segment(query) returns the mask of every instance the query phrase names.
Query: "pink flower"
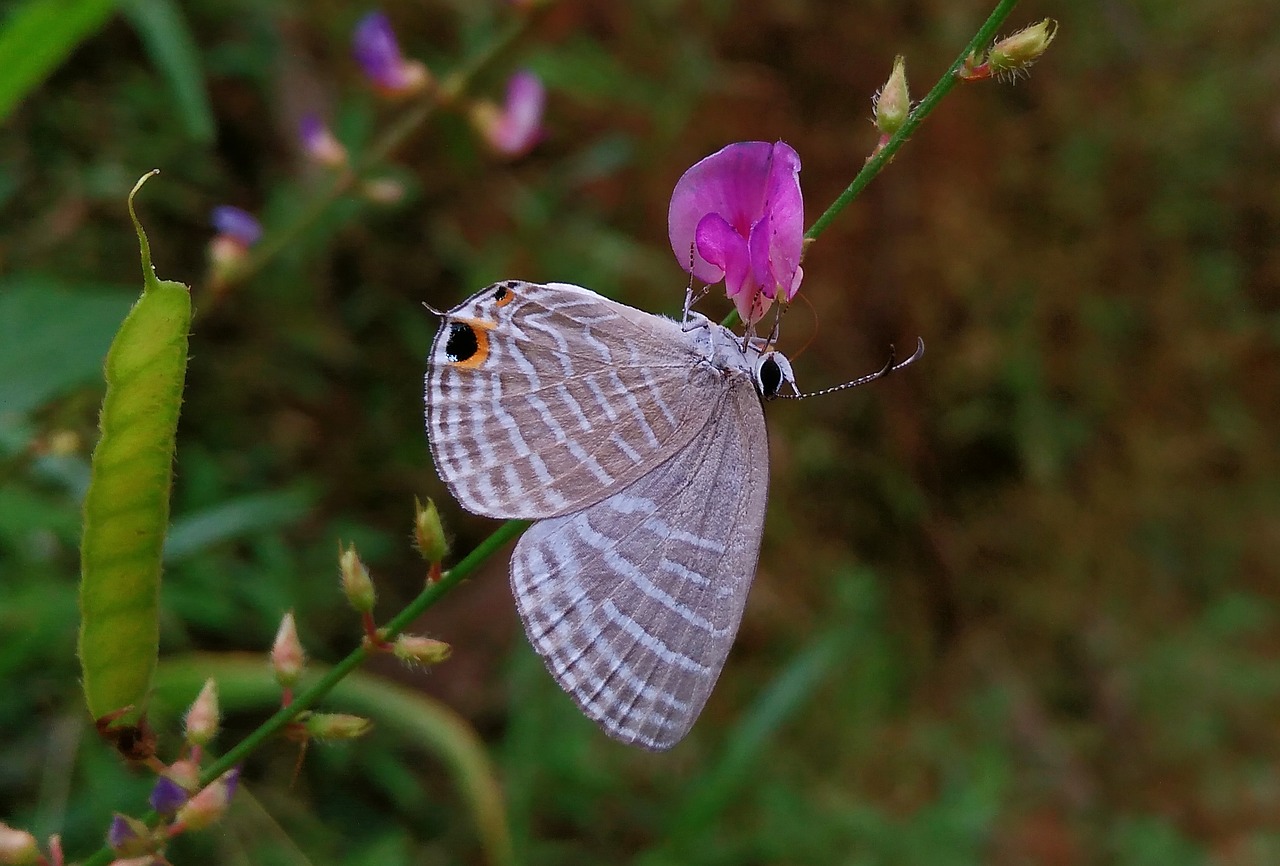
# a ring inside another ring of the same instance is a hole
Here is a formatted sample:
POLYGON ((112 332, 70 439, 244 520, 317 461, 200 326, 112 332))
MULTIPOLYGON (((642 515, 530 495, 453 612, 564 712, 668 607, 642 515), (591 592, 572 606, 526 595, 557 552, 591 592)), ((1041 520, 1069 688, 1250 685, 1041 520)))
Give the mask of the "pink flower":
POLYGON ((500 109, 490 103, 481 103, 475 106, 472 115, 473 121, 492 149, 499 154, 509 157, 523 156, 536 144, 542 133, 541 123, 546 101, 545 89, 539 77, 531 71, 524 70, 514 74, 509 80, 504 104, 500 109))
POLYGON ((353 33, 353 55, 368 79, 379 89, 391 95, 399 95, 420 90, 430 81, 426 68, 420 62, 404 60, 388 17, 380 11, 373 11, 359 20, 353 33))
POLYGON ((776 298, 788 302, 794 298, 804 275, 800 263, 804 245, 803 202, 799 182, 800 159, 786 142, 736 142, 694 164, 676 183, 669 210, 669 239, 677 259, 689 271, 691 245, 694 250, 692 275, 710 284, 725 279, 726 291, 749 328, 759 321, 776 298))

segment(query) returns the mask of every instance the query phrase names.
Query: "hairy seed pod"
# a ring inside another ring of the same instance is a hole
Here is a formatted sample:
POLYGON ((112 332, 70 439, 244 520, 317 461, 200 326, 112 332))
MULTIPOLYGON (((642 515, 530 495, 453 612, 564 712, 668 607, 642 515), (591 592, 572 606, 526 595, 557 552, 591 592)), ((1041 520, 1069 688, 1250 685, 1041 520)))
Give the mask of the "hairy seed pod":
POLYGON ((179 282, 161 281, 154 274, 148 241, 134 211, 133 196, 154 171, 138 180, 127 203, 139 239, 144 280, 143 293, 123 322, 112 343, 105 362, 106 391, 100 415, 100 438, 93 455, 91 480, 84 504, 81 565, 79 653, 87 705, 94 718, 131 706, 135 717, 144 705, 156 664, 158 645, 158 600, 163 542, 167 528, 176 432, 187 362, 188 334, 192 312, 189 288, 179 282))

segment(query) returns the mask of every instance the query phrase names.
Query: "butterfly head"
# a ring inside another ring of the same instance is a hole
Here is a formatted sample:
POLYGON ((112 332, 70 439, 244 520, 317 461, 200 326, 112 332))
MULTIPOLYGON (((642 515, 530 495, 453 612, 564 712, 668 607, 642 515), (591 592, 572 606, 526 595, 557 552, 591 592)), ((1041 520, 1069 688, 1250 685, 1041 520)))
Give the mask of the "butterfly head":
POLYGON ((779 352, 767 351, 758 356, 755 363, 754 375, 756 387, 763 398, 770 399, 779 396, 784 388, 789 386, 793 394, 799 394, 792 368, 788 359, 779 352))

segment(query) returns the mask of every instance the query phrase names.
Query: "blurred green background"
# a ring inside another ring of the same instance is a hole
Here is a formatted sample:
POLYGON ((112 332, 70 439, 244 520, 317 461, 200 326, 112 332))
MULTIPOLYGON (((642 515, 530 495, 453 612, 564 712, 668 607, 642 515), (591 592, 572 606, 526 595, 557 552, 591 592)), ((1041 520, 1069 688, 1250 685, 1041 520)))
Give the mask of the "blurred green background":
MULTIPOLYGON (((174 863, 487 863, 502 831, 480 824, 448 755, 470 742, 449 711, 475 729, 492 764, 463 771, 497 781, 518 862, 533 864, 1267 864, 1280 862, 1280 448, 1280 5, 1264 0, 1023 2, 1006 30, 1052 15, 1062 31, 1028 81, 961 85, 806 257, 803 294, 782 335, 807 390, 858 377, 922 335, 929 355, 905 374, 856 392, 768 407, 774 479, 760 567, 738 641, 706 710, 687 742, 661 756, 614 744, 579 715, 525 644, 506 586, 504 554, 430 613, 416 629, 454 644, 454 658, 426 674, 379 662, 370 669, 412 691, 327 701, 372 716, 380 726, 358 743, 312 747, 295 779, 296 745, 276 741, 252 758, 231 819, 171 847, 174 863), (442 718, 434 733, 414 734, 415 705, 442 718)), ((810 221, 848 184, 875 142, 869 100, 901 52, 918 99, 991 11, 981 2, 560 2, 476 83, 475 94, 498 98, 512 69, 532 67, 550 87, 545 141, 514 164, 487 155, 460 114, 437 115, 377 175, 404 190, 398 204, 346 197, 251 281, 214 297, 204 278, 210 207, 235 203, 283 226, 325 177, 300 155, 293 130, 304 111, 320 110, 355 153, 404 111, 370 96, 349 56, 349 28, 367 8, 339 2, 10 2, 0 86, 21 94, 24 71, 64 38, 69 52, 7 115, 0 142, 0 818, 43 834, 60 831, 73 858, 97 849, 112 810, 141 813, 151 776, 126 769, 90 732, 74 659, 79 506, 96 431, 103 353, 141 282, 124 195, 146 169, 163 170, 138 197, 160 276, 193 284, 196 304, 163 597, 161 684, 178 697, 156 703, 164 757, 176 750, 174 712, 210 673, 225 672, 226 748, 271 710, 271 690, 250 688, 264 652, 285 609, 294 608, 311 657, 333 662, 359 640, 358 624, 336 588, 336 542, 356 541, 377 579, 385 617, 418 592, 424 568, 409 544, 413 496, 436 497, 460 556, 496 526, 459 510, 432 471, 422 426, 421 379, 434 324, 421 302, 447 308, 498 277, 573 281, 649 310, 678 313, 686 281, 665 240, 667 196, 684 168, 732 140, 784 139, 800 152, 810 221), (53 10, 14 42, 15 20, 53 10)), ((386 3, 406 53, 445 71, 480 49, 515 14, 503 2, 386 3)))

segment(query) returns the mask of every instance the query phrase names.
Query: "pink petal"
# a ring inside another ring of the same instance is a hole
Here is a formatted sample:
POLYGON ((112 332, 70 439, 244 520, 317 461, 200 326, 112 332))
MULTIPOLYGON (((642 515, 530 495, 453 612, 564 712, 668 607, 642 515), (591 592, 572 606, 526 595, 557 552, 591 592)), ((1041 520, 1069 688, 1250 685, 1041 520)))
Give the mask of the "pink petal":
POLYGON ((491 136, 491 142, 496 150, 508 156, 518 156, 528 151, 536 142, 541 132, 541 123, 545 105, 545 88, 537 75, 528 71, 521 71, 513 75, 509 82, 502 115, 491 136))
POLYGON ((794 149, 782 142, 776 142, 773 147, 766 201, 764 209, 770 224, 768 239, 770 280, 761 282, 783 291, 787 301, 791 300, 798 290, 802 273, 799 266, 804 246, 804 223, 803 200, 799 182, 800 160, 794 149))
POLYGON ((696 253, 713 269, 714 275, 710 279, 698 276, 708 282, 715 282, 724 277, 728 296, 734 299, 745 290, 747 295, 754 294, 755 284, 751 277, 751 261, 747 242, 720 214, 708 213, 699 222, 696 229, 696 253))
MULTIPOLYGON (((762 215, 769 182, 769 167, 774 146, 766 142, 740 142, 731 144, 698 162, 684 173, 674 188, 668 214, 669 236, 673 251, 683 267, 688 267, 688 251, 700 220, 707 214, 719 214, 744 239, 748 236, 751 225, 762 215)), ((716 268, 701 257, 695 257, 693 272, 696 278, 713 283, 721 277, 716 268)))

